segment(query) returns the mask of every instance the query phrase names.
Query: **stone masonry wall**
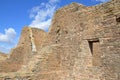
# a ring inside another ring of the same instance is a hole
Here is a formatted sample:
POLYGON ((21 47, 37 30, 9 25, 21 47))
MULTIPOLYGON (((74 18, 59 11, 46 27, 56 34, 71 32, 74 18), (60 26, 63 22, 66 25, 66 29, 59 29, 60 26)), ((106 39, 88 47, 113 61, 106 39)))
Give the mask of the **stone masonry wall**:
MULTIPOLYGON (((10 80, 14 80, 18 79, 19 80, 24 79, 29 80, 119 80, 120 78, 120 46, 120 1, 118 0, 112 0, 112 1, 102 4, 95 6, 87 7, 83 5, 77 3, 73 3, 62 8, 57 11, 56 12, 54 16, 48 33, 45 33, 45 32, 35 28, 31 28, 32 35, 33 36, 31 36, 33 40, 30 39, 29 32, 30 28, 26 27, 23 30, 22 37, 21 37, 17 47, 11 51, 10 61, 16 59, 21 60, 16 63, 17 65, 17 69, 11 69, 13 68, 8 69, 5 64, 4 62, 5 67, 1 67, 1 62, 0 65, 0 72, 8 72, 11 74, 4 73, 0 73, 0 80, 4 80, 8 79, 10 80), (32 52, 31 42, 34 41, 34 43, 36 47, 36 52, 32 52)), ((13 64, 13 61, 9 63, 13 64)))
POLYGON ((4 53, 0 52, 0 61, 2 61, 6 59, 8 55, 4 53))

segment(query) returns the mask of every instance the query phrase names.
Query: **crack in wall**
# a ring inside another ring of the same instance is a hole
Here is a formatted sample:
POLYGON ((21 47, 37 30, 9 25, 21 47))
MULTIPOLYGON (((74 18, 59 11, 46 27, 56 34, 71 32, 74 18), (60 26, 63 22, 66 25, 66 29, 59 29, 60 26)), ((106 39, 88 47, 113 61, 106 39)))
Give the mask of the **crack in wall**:
POLYGON ((29 28, 30 33, 30 37, 31 41, 32 52, 36 52, 37 50, 36 49, 36 45, 35 44, 33 35, 32 30, 33 29, 29 28))

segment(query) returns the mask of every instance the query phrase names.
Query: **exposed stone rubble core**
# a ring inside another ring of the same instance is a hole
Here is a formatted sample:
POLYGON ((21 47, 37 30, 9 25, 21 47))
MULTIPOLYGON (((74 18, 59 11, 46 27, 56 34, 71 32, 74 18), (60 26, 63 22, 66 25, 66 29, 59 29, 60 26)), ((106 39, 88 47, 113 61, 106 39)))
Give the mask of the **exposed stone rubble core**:
POLYGON ((30 34, 31 44, 32 48, 32 52, 36 52, 36 45, 35 44, 33 35, 32 30, 33 29, 29 28, 30 34))
POLYGON ((86 7, 82 5, 75 3, 73 3, 60 9, 55 13, 49 32, 47 33, 42 30, 35 28, 24 27, 21 34, 20 40, 16 48, 15 48, 11 50, 9 58, 0 62, 0 80, 120 80, 120 26, 120 0, 113 0, 107 3, 95 6, 90 7, 86 7))

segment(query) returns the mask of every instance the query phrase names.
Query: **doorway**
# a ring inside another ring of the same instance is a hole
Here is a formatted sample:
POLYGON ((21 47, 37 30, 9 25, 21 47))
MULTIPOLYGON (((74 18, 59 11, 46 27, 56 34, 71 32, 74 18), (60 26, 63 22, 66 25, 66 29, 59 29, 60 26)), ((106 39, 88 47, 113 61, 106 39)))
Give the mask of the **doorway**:
POLYGON ((96 40, 91 40, 87 42, 89 42, 89 46, 92 56, 92 62, 93 66, 100 66, 101 64, 101 59, 100 46, 99 40, 98 39, 96 40))

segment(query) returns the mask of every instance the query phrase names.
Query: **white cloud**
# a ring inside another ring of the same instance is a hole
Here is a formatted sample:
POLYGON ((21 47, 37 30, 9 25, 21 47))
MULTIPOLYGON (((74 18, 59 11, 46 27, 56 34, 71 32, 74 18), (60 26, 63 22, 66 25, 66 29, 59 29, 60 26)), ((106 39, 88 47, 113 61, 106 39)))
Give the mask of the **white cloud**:
POLYGON ((9 29, 5 29, 5 33, 3 34, 4 33, 0 33, 0 42, 3 42, 9 44, 13 43, 15 38, 16 38, 16 33, 14 29, 12 28, 7 28, 9 29))
POLYGON ((106 2, 110 0, 108 0, 97 0, 95 1, 106 2))
POLYGON ((46 3, 42 3, 38 6, 33 7, 30 13, 30 18, 34 19, 33 20, 30 24, 29 26, 39 28, 44 30, 48 30, 49 27, 51 23, 52 17, 57 7, 57 2, 58 4, 59 0, 50 0, 46 3))
POLYGON ((0 33, 0 51, 5 53, 9 53, 10 49, 15 46, 16 42, 16 38, 17 40, 16 35, 16 31, 12 28, 7 28, 9 29, 5 29, 5 33, 0 33))

